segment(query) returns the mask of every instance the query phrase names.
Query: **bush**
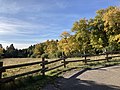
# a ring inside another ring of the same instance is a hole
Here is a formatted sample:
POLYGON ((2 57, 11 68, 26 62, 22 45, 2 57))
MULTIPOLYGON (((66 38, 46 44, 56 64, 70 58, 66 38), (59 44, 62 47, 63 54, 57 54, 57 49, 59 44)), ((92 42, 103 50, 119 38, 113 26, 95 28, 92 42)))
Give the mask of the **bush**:
POLYGON ((31 57, 32 58, 36 58, 36 55, 32 54, 31 57))
POLYGON ((41 55, 41 58, 48 58, 48 53, 45 53, 41 55))
POLYGON ((41 58, 41 55, 37 55, 36 58, 41 58))
POLYGON ((52 53, 47 56, 50 58, 56 58, 56 53, 52 53))
POLYGON ((73 53, 72 57, 81 57, 82 54, 79 52, 75 53, 73 53))
POLYGON ((57 51, 56 53, 56 57, 59 58, 62 56, 62 52, 61 51, 57 51))
POLYGON ((115 51, 119 49, 119 44, 115 42, 113 42, 109 44, 110 45, 104 48, 106 51, 111 51, 109 52, 114 51, 115 51))

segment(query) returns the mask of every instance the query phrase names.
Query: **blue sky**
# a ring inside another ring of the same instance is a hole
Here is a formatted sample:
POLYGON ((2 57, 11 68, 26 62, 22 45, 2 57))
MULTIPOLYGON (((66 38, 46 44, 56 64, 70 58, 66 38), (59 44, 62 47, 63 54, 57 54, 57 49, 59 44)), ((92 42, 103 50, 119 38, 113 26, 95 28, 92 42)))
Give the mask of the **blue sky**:
POLYGON ((73 23, 81 18, 88 18, 86 19, 93 18, 96 14, 95 15, 96 10, 98 10, 103 8, 107 8, 109 6, 120 6, 120 0, 0 0, 0 42, 5 48, 8 44, 8 47, 12 42, 16 48, 25 48, 31 45, 45 41, 48 39, 60 39, 60 34, 64 31, 68 31, 69 33, 72 27, 73 23))

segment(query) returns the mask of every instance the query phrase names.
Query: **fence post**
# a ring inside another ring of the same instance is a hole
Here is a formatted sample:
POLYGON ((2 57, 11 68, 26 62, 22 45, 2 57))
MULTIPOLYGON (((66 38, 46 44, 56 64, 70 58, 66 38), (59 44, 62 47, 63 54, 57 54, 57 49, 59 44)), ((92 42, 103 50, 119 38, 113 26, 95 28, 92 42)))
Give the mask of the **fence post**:
POLYGON ((63 56, 64 68, 66 68, 66 65, 65 56, 63 56))
POLYGON ((44 75, 45 77, 45 58, 42 58, 42 73, 41 71, 43 77, 44 75))
POLYGON ((107 51, 106 53, 106 58, 107 62, 109 62, 108 55, 107 51))
MULTIPOLYGON (((0 80, 2 77, 2 70, 0 70, 0 80)), ((0 62, 0 68, 3 67, 3 62, 0 62)), ((0 90, 1 90, 1 83, 0 85, 0 90)))
POLYGON ((85 64, 87 64, 87 55, 85 55, 85 64))
MULTIPOLYGON (((0 70, 0 80, 2 77, 2 70, 0 70)), ((0 62, 0 68, 3 67, 3 62, 0 62)))

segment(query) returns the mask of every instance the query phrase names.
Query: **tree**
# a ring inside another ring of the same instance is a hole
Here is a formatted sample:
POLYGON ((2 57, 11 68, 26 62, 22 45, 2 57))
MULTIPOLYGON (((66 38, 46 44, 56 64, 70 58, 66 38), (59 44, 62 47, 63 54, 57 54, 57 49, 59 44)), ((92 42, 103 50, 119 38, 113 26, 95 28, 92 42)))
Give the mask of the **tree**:
POLYGON ((57 42, 53 40, 51 40, 47 46, 46 51, 44 52, 50 53, 54 53, 58 50, 57 46, 57 42))
POLYGON ((117 42, 119 42, 120 26, 119 28, 120 24, 120 10, 116 7, 111 6, 105 9, 101 9, 97 11, 97 16, 96 14, 95 18, 90 21, 91 37, 91 43, 92 47, 96 50, 102 50, 102 49, 104 50, 105 49, 113 51, 111 50, 117 50, 118 45, 119 46, 117 42))
MULTIPOLYGON (((33 53, 34 53, 35 45, 32 46, 32 45, 28 47, 27 50, 27 57, 32 57, 33 53)), ((26 51, 25 50, 25 52, 26 52, 26 51)))
POLYGON ((88 25, 88 20, 84 19, 80 19, 79 21, 74 23, 73 26, 72 31, 75 32, 76 32, 75 35, 75 37, 77 41, 79 44, 79 48, 80 52, 85 53, 89 51, 87 50, 89 50, 91 46, 90 45, 90 36, 89 38, 90 34, 90 33, 88 25))
POLYGON ((109 7, 106 12, 105 12, 103 16, 103 20, 105 23, 104 22, 105 29, 104 29, 108 34, 113 35, 120 34, 120 9, 116 7, 112 7, 112 8, 109 7))
POLYGON ((41 43, 36 45, 35 44, 35 48, 33 53, 34 57, 41 57, 41 56, 44 52, 43 48, 44 48, 43 44, 41 43))
POLYGON ((66 31, 62 32, 62 34, 60 36, 65 39, 69 38, 70 36, 71 35, 67 32, 66 31))
POLYGON ((46 41, 46 46, 45 53, 47 53, 49 58, 53 58, 57 57, 57 56, 58 46, 57 48, 58 44, 57 46, 58 42, 57 40, 55 41, 56 40, 52 40, 47 42, 46 41))
POLYGON ((64 31, 60 36, 63 38, 59 41, 58 45, 58 49, 62 51, 62 54, 69 55, 71 54, 71 49, 70 44, 71 46, 70 39, 71 36, 68 32, 64 31))
POLYGON ((3 49, 2 44, 0 44, 0 58, 3 58, 4 52, 4 47, 3 49))
POLYGON ((7 58, 13 58, 17 57, 18 53, 18 50, 14 48, 14 45, 12 44, 8 47, 7 45, 5 55, 7 58))
POLYGON ((107 41, 108 43, 108 39, 105 31, 104 30, 104 23, 102 19, 98 17, 94 18, 96 19, 89 20, 89 27, 91 28, 89 28, 91 32, 90 35, 90 44, 94 50, 95 52, 99 52, 100 51, 108 45, 107 41))
POLYGON ((113 50, 118 50, 116 49, 120 48, 119 41, 120 43, 120 37, 119 39, 120 35, 120 8, 116 7, 108 7, 110 8, 106 9, 106 11, 103 16, 103 21, 105 22, 104 25, 105 26, 104 30, 108 36, 109 40, 108 38, 109 46, 107 47, 110 47, 112 51, 113 50))
POLYGON ((3 48, 2 44, 0 44, 0 48, 3 48))

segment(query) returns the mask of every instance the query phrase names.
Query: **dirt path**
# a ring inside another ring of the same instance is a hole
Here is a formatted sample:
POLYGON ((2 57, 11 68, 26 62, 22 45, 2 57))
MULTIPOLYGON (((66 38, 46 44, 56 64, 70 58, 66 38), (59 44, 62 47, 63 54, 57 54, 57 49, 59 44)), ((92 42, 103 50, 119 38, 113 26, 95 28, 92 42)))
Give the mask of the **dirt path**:
POLYGON ((60 78, 57 80, 55 85, 50 85, 52 84, 47 85, 43 90, 120 90, 120 64, 119 66, 115 66, 103 68, 94 69, 85 71, 74 71, 72 75, 69 75, 67 72, 66 76, 65 74, 63 78, 60 78))

